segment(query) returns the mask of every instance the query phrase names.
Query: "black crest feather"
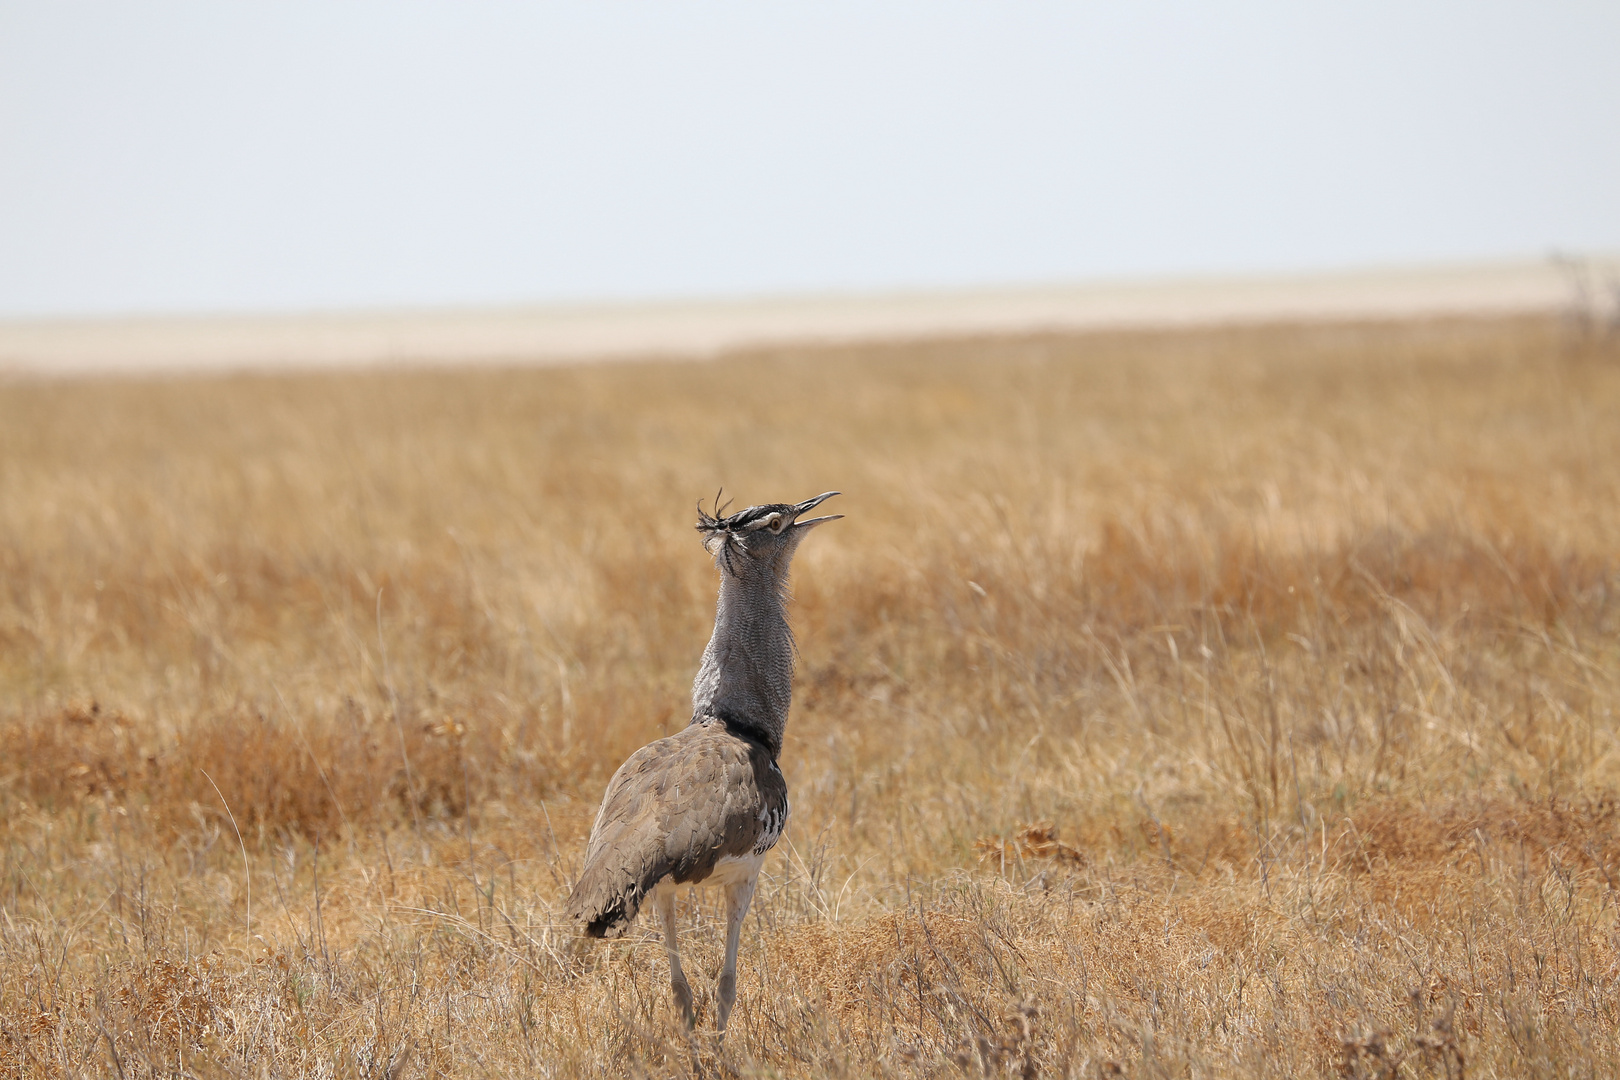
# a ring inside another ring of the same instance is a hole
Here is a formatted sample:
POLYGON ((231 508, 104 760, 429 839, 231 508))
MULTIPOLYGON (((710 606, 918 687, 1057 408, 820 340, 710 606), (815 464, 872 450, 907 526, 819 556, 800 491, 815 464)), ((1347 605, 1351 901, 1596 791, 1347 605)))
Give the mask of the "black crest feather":
POLYGON ((728 517, 723 516, 731 501, 721 502, 723 487, 716 492, 713 513, 704 511, 700 500, 697 505, 698 518, 696 529, 705 535, 706 544, 711 539, 717 539, 721 545, 719 556, 724 563, 727 572, 735 574, 732 561, 733 554, 747 556, 733 531, 742 513, 728 517))

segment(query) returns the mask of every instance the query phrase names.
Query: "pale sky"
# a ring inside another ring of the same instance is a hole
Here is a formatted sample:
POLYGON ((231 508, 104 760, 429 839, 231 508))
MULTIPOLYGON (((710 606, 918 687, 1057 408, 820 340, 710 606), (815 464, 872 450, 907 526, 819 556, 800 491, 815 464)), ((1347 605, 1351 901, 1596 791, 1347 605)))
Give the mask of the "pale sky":
POLYGON ((857 291, 1394 265, 1620 249, 1620 2, 1528 2, 918 3, 883 2, 305 3, 0 3, 0 316, 152 312, 261 311, 857 291))

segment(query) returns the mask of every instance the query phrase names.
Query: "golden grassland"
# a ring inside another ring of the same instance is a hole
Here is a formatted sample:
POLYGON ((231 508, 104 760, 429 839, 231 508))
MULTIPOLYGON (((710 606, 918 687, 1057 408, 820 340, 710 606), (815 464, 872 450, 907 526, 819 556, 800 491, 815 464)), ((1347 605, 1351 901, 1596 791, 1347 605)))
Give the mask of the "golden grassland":
POLYGON ((0 1076, 1615 1076, 1620 1069, 1620 350, 1535 319, 1095 334, 792 349, 697 362, 548 369, 0 383, 0 1076), (683 909, 684 943, 704 1014, 692 1035, 678 1023, 652 931, 588 947, 557 920, 604 782, 625 754, 687 721, 690 680, 712 619, 716 575, 691 527, 694 501, 722 485, 743 505, 841 489, 845 520, 816 532, 796 561, 797 693, 782 760, 794 806, 745 928, 737 1015, 723 1045, 711 1033, 719 934, 712 900, 683 909))

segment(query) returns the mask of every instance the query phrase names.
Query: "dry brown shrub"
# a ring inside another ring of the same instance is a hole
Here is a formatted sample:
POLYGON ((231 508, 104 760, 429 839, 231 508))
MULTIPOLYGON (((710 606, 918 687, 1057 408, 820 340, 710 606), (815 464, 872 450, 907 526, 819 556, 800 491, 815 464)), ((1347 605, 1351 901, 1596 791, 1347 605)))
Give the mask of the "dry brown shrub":
MULTIPOLYGON (((1081 850, 1059 839, 1058 832, 1050 821, 1020 825, 1010 837, 979 837, 973 844, 981 862, 994 861, 1004 869, 1007 860, 1052 860, 1060 864, 1085 866, 1087 859, 1081 850)), ((1155 830, 1155 839, 1167 832, 1150 822, 1143 822, 1155 830)))
MULTIPOLYGON (((273 715, 242 710, 191 720, 166 739, 154 738, 120 712, 104 711, 97 702, 15 720, 0 727, 0 754, 12 771, 0 778, 45 812, 85 812, 86 803, 134 815, 158 838, 172 839, 206 820, 222 816, 250 835, 332 836, 348 828, 393 825, 413 814, 439 817, 464 815, 470 798, 490 798, 487 765, 500 759, 506 749, 487 726, 474 729, 481 738, 469 739, 467 725, 451 716, 396 725, 349 699, 331 720, 306 725, 283 722, 273 715)), ((546 763, 536 761, 521 779, 532 795, 544 796, 550 779, 546 763)))

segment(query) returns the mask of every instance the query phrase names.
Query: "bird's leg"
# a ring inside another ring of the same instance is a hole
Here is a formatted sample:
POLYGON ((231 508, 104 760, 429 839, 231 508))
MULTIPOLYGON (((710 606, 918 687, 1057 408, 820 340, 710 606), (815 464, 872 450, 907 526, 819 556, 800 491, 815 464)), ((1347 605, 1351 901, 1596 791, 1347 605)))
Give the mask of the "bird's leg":
POLYGON ((717 1025, 720 1034, 725 1032, 736 994, 736 963, 741 929, 755 889, 757 877, 751 877, 747 880, 726 887, 727 913, 727 926, 724 965, 719 979, 717 996, 718 1000, 717 1025))
POLYGON ((673 888, 664 888, 656 891, 654 899, 663 926, 666 954, 669 964, 672 993, 681 1011, 686 1024, 689 1028, 695 1025, 695 1014, 691 989, 683 971, 678 953, 675 911, 675 897, 673 888))

